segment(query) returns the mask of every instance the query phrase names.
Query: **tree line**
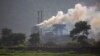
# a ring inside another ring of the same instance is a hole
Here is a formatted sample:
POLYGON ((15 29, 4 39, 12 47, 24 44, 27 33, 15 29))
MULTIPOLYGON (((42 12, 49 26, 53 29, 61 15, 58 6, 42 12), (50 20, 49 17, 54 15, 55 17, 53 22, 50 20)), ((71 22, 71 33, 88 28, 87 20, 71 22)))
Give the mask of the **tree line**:
MULTIPOLYGON (((80 21, 76 23, 75 23, 74 27, 75 26, 70 32, 70 38, 72 38, 72 41, 77 41, 78 44, 79 45, 82 46, 89 46, 100 47, 100 41, 97 41, 97 42, 93 40, 91 45, 91 41, 90 43, 88 39, 89 31, 91 29, 91 25, 90 25, 85 21, 80 21)), ((0 47, 7 47, 20 46, 25 46, 26 42, 25 43, 26 37, 27 36, 23 33, 13 33, 13 31, 11 29, 7 28, 3 28, 1 32, 0 45, 0 47)), ((30 34, 30 39, 28 41, 28 45, 31 46, 35 46, 39 44, 40 42, 39 33, 34 33, 30 34)), ((73 43, 72 43, 68 44, 73 46, 78 45, 73 43)), ((52 45, 53 44, 54 46, 54 43, 48 43, 52 45)))
MULTIPOLYGON (((0 45, 0 47, 13 47, 18 46, 25 45, 26 41, 25 43, 26 37, 27 36, 23 33, 13 33, 13 31, 11 29, 7 28, 3 28, 1 32, 0 45)), ((29 40, 30 45, 35 44, 39 42, 39 34, 38 33, 34 33, 33 35, 33 32, 30 36, 31 38, 29 40)))

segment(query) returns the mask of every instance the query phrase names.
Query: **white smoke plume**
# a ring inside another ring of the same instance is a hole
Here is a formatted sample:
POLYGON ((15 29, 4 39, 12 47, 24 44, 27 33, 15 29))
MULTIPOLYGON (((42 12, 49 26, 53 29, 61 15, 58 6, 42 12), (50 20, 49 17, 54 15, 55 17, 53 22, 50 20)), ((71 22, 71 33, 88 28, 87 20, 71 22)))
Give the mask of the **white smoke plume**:
MULTIPOLYGON (((91 30, 94 34, 97 33, 95 34, 100 33, 100 12, 98 11, 96 11, 96 7, 92 7, 94 6, 90 7, 84 6, 80 4, 76 4, 74 8, 68 9, 67 13, 63 13, 63 11, 58 11, 57 15, 55 16, 53 16, 47 20, 45 20, 39 24, 36 25, 40 27, 40 28, 44 28, 52 26, 54 24, 62 24, 63 23, 67 25, 70 24, 72 24, 73 27, 74 25, 77 21, 88 21, 91 26, 91 30)), ((68 30, 69 30, 69 29, 68 28, 68 30)))

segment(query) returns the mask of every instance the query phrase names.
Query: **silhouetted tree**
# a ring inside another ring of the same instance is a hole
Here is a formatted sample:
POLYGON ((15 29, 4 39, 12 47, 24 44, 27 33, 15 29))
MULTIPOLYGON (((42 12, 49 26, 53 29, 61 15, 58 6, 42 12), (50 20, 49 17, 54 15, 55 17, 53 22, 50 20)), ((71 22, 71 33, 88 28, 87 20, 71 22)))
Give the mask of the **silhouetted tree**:
POLYGON ((9 39, 10 37, 10 41, 9 41, 11 45, 16 45, 23 44, 25 42, 25 38, 26 38, 25 34, 21 33, 12 33, 14 34, 10 35, 9 39))
POLYGON ((75 24, 75 28, 70 31, 70 37, 72 37, 72 40, 76 40, 82 44, 83 45, 87 44, 87 42, 86 42, 88 34, 89 34, 88 31, 90 29, 90 25, 87 25, 89 24, 85 21, 81 21, 79 22, 78 22, 75 24))
POLYGON ((29 40, 30 45, 37 45, 38 44, 40 40, 39 35, 39 33, 34 33, 30 35, 31 38, 29 40))
POLYGON ((12 33, 12 30, 7 28, 3 28, 1 32, 1 36, 2 34, 1 39, 1 45, 9 45, 9 37, 12 33))
POLYGON ((4 29, 3 28, 1 33, 2 33, 1 41, 1 45, 4 46, 9 46, 18 45, 24 42, 25 40, 25 34, 21 33, 13 33, 11 29, 5 28, 4 29))

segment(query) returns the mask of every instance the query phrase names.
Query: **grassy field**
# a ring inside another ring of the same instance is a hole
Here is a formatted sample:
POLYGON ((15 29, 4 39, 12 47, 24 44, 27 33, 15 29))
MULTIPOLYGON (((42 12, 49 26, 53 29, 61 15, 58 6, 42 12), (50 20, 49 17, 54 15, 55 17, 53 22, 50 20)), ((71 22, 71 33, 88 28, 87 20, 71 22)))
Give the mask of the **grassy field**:
POLYGON ((41 51, 12 51, 1 49, 0 52, 0 56, 98 56, 94 54, 85 53, 83 54, 82 52, 82 54, 71 51, 60 53, 56 52, 58 53, 51 52, 47 52, 39 50, 41 51))

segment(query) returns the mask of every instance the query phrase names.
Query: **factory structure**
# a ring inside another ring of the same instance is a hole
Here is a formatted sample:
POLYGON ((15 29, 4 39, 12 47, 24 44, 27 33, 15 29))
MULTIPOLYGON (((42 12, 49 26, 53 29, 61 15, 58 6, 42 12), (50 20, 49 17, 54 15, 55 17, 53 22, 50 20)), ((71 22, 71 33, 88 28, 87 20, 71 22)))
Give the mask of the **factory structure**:
MULTIPOLYGON (((39 33, 40 35, 40 43, 43 44, 53 43, 57 45, 64 45, 72 40, 71 39, 69 36, 70 35, 65 32, 67 31, 66 28, 67 27, 66 24, 53 24, 51 27, 47 28, 40 28, 40 27, 36 25, 32 28, 32 32, 35 33, 39 33)), ((38 21, 37 19, 38 23, 42 22, 42 20, 43 14, 42 16, 43 11, 41 10, 42 11, 38 11, 38 21)))

